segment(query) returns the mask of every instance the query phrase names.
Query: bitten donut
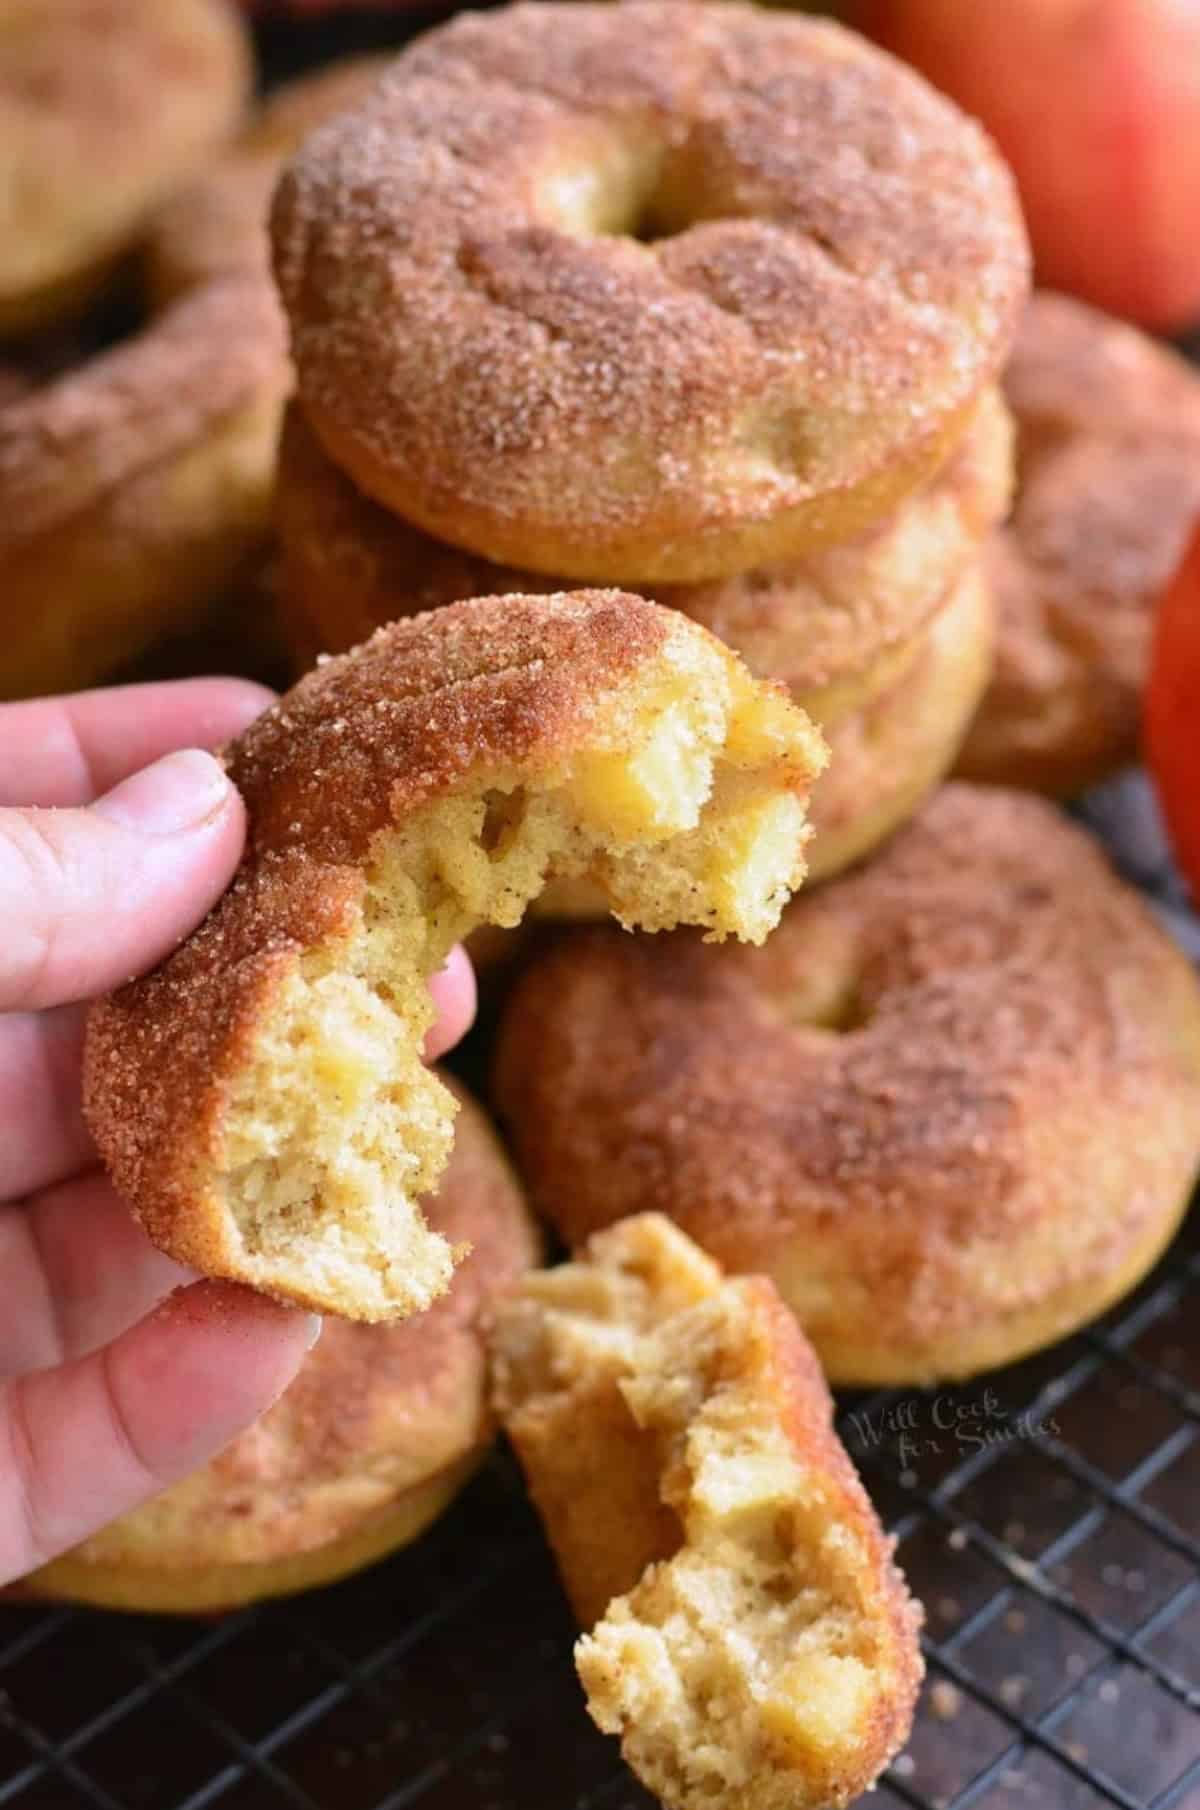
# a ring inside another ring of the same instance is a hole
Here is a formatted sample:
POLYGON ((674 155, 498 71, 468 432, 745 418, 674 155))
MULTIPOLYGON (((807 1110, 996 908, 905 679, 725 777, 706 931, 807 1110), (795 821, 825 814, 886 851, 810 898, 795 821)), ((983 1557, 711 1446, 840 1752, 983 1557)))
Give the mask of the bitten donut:
MULTIPOLYGON (((910 813, 951 765, 990 676, 993 638, 991 593, 979 567, 980 543, 1008 510, 1011 486, 1011 426, 1003 403, 989 391, 962 446, 932 479, 854 541, 755 572, 701 585, 652 587, 652 597, 700 622, 738 652, 757 676, 781 680, 826 734, 832 758, 813 795, 809 879, 826 878, 865 853, 910 813)), ((281 551, 280 622, 283 638, 301 670, 325 651, 341 651, 386 621, 466 595, 551 589, 553 581, 491 563, 432 539, 368 499, 329 459, 293 403, 284 422, 275 514, 281 551)), ((552 914, 604 916, 604 901, 580 888, 550 888, 537 908, 552 914)))
POLYGON ((424 1204, 429 1221, 449 1240, 471 1248, 448 1293, 417 1320, 379 1329, 330 1320, 294 1383, 273 1408, 210 1464, 24 1581, 23 1592, 127 1610, 186 1613, 213 1612, 331 1582, 416 1538, 452 1498, 488 1447, 494 1424, 487 1398, 483 1321, 492 1303, 539 1259, 539 1240, 514 1178, 483 1113, 455 1086, 460 1108, 455 1146, 437 1194, 424 1204))
POLYGON ((457 1253, 423 1222, 417 1202, 436 1185, 452 1136, 453 1101, 420 1059, 432 1009, 426 984, 454 944, 483 922, 514 926, 549 872, 583 873, 604 888, 614 915, 654 930, 683 922, 761 940, 802 876, 806 794, 825 757, 819 734, 782 692, 753 680, 732 654, 698 626, 641 598, 604 592, 479 599, 402 621, 308 676, 227 750, 228 769, 249 809, 247 848, 234 884, 198 931, 154 973, 120 990, 92 1011, 85 1054, 84 1103, 100 1152, 155 1243, 187 1264, 317 1308, 365 1320, 401 1317, 428 1306, 447 1287, 457 1253))
POLYGON ((328 453, 369 495, 439 538, 503 562, 551 574, 635 584, 720 577, 853 535, 931 472, 951 448, 1004 358, 1028 284, 1026 243, 1011 179, 981 132, 908 70, 836 25, 741 5, 635 0, 628 4, 519 5, 453 20, 412 45, 360 108, 313 136, 285 173, 273 206, 273 243, 305 411, 328 453))
POLYGON ((151 223, 147 250, 149 321, 138 335, 0 406, 0 591, 14 627, 0 646, 0 698, 76 689, 107 677, 158 641, 201 626, 221 599, 251 594, 248 580, 268 536, 279 419, 292 379, 284 324, 269 276, 265 210, 283 156, 314 122, 371 85, 376 65, 351 63, 285 91, 266 108, 244 141, 151 223))
POLYGON ((867 866, 798 902, 760 953, 706 949, 684 934, 650 944, 592 929, 565 934, 519 978, 499 1031, 495 1086, 532 1199, 572 1244, 612 1221, 649 1208, 666 1212, 729 1268, 771 1274, 836 1384, 926 1383, 999 1365, 1066 1334, 1129 1290, 1160 1253, 1184 1211, 1200 1154, 1200 989, 1191 966, 1092 841, 1040 799, 958 784, 944 789, 867 866))
POLYGON ((594 1720, 620 1740, 626 1761, 668 1810, 825 1810, 859 1797, 907 1738, 922 1667, 917 1637, 920 1621, 868 1498, 832 1428, 832 1403, 814 1354, 771 1283, 762 1276, 725 1281, 716 1265, 664 1218, 647 1213, 594 1237, 578 1261, 527 1279, 499 1309, 492 1348, 498 1408, 526 1474, 585 1634, 576 1647, 576 1663, 594 1720))
POLYGON ((995 540, 988 564, 997 607, 998 641, 995 675, 963 749, 958 772, 969 779, 1070 796, 1136 758, 1155 604, 1185 547, 1190 526, 1200 512, 1200 377, 1180 356, 1130 327, 1063 296, 1039 292, 1028 308, 1004 384, 1019 428, 1019 489, 1011 521, 995 540))
POLYGON ((137 237, 154 207, 191 174, 235 127, 248 96, 251 76, 250 46, 235 9, 222 0, 3 0, 0 4, 0 334, 25 333, 80 305, 137 237))

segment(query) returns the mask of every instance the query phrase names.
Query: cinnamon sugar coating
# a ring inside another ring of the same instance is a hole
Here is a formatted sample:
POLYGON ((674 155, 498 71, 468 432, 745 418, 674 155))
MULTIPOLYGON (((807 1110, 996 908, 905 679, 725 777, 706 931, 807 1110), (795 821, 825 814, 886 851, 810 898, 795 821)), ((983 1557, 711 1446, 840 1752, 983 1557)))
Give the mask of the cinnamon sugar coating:
POLYGON ((813 835, 808 858, 808 883, 825 882, 868 856, 914 813, 950 771, 993 669, 995 612, 990 579, 978 557, 942 602, 930 622, 857 688, 844 685, 828 707, 818 695, 807 706, 824 733, 831 753, 828 765, 814 789, 810 810, 813 835))
POLYGON ((597 929, 567 933, 519 979, 500 1028, 495 1089, 534 1201, 572 1244, 628 1213, 664 1211, 730 1268, 769 1273, 799 1317, 835 1383, 924 1382, 1001 1364, 1066 1333, 1132 1286, 1161 1250, 1185 1208, 1200 1154, 1200 994, 1192 968, 1089 838, 1036 798, 957 784, 945 789, 864 868, 799 900, 761 952, 704 948, 684 933, 652 945, 597 929))
POLYGON ((526 1279, 498 1311, 492 1346, 497 1401, 584 1632, 575 1659, 593 1719, 620 1740, 626 1761, 668 1810, 825 1810, 858 1798, 907 1738, 921 1675, 920 1610, 909 1596, 872 1506, 832 1426, 832 1402, 814 1353, 770 1282, 761 1276, 732 1280, 659 1215, 644 1213, 594 1237, 574 1262, 526 1279))
POLYGON ((989 560, 998 613, 997 669, 959 763, 963 778, 1069 796, 1136 759, 1155 608, 1200 512, 1200 377, 1180 356, 1131 327, 1064 296, 1039 292, 1028 307, 1003 385, 1018 426, 1018 490, 1011 520, 995 539, 989 560))
POLYGON ((329 453, 366 491, 430 533, 500 562, 568 576, 642 583, 721 576, 855 534, 937 466, 1003 359, 1027 282, 1027 248, 1009 176, 981 133, 909 71, 832 24, 734 5, 635 0, 625 5, 522 5, 453 21, 416 42, 358 110, 313 136, 285 173, 273 209, 274 254, 307 415, 329 453))
POLYGON ((494 1423, 487 1394, 484 1327, 492 1303, 539 1259, 540 1242, 511 1170, 483 1113, 455 1083, 460 1108, 457 1140, 438 1193, 424 1204, 429 1220, 454 1242, 471 1247, 447 1294, 418 1319, 397 1326, 369 1328, 331 1319, 288 1391, 259 1421, 205 1468, 103 1530, 25 1582, 33 1592, 150 1611, 223 1608, 337 1578, 377 1531, 394 1533, 389 1545, 417 1536, 431 1514, 404 1519, 407 1507, 442 1506, 490 1444, 494 1423))
POLYGON ((172 200, 151 222, 145 257, 150 319, 137 336, 58 375, 26 398, 0 399, 0 584, 21 630, 0 647, 0 697, 75 689, 109 676, 165 637, 203 628, 214 609, 242 596, 247 614, 257 606, 251 580, 267 540, 280 414, 293 382, 284 322, 269 274, 265 214, 282 157, 309 127, 370 86, 378 65, 366 61, 339 65, 283 90, 262 111, 240 142, 172 200))
POLYGON ((405 620, 309 675, 230 746, 226 762, 249 811, 247 847, 234 883, 201 927, 158 969, 101 1002, 91 1013, 85 1067, 85 1109, 103 1159, 155 1242, 192 1266, 322 1310, 370 1321, 418 1312, 446 1288, 458 1253, 423 1223, 418 1202, 440 1175, 451 1137, 453 1104, 419 1058, 432 1010, 426 984, 453 945, 483 921, 513 926, 552 870, 583 875, 602 886, 616 915, 655 928, 687 922, 761 939, 803 875, 804 801, 825 753, 808 720, 778 692, 752 681, 730 653, 701 629, 642 599, 606 592, 480 599, 405 620))
MULTIPOLYGON (((652 587, 649 594, 700 622, 731 646, 758 676, 782 681, 827 735, 832 758, 813 795, 809 878, 828 878, 865 853, 906 818, 951 766, 990 675, 993 643, 991 590, 979 569, 979 542, 1004 514, 1010 496, 1011 432, 1002 402, 989 392, 965 440, 934 478, 858 539, 779 566, 701 585, 652 587)), ((285 639, 300 668, 361 638, 382 622, 465 595, 508 590, 549 590, 553 581, 489 563, 425 535, 367 498, 331 461, 293 403, 284 427, 276 505, 281 551, 280 620, 285 639)), ((534 909, 538 915, 605 916, 604 898, 552 887, 534 909)))
POLYGON ((183 297, 136 337, 0 409, 0 579, 7 607, 22 627, 0 646, 0 699, 71 690, 97 682, 166 635, 199 626, 212 603, 243 580, 257 558, 266 533, 276 421, 287 390, 286 344, 276 304, 262 283, 233 278, 183 297))
POLYGON ((251 63, 248 36, 228 0, 72 0, 7 0, 0 21, 0 333, 25 332, 80 304, 143 228, 150 212, 234 130, 250 89, 251 63))
POLYGON ((251 117, 233 146, 155 212, 144 253, 146 282, 152 300, 162 305, 176 295, 222 276, 253 272, 270 279, 270 248, 267 224, 272 193, 282 166, 311 132, 362 100, 394 59, 386 55, 345 57, 274 90, 251 117))
MULTIPOLYGON (((923 629, 976 559, 981 541, 1007 513, 1011 492, 1012 435, 1009 415, 997 394, 988 392, 961 444, 936 474, 890 513, 847 542, 788 561, 705 584, 645 586, 645 594, 690 616, 738 651, 757 674, 782 681, 803 702, 855 690, 892 656, 905 657, 914 633, 923 629)), ((295 403, 286 412, 275 510, 283 564, 280 604, 284 632, 302 668, 323 652, 341 652, 386 622, 466 596, 553 590, 556 581, 516 568, 499 566, 433 538, 370 500, 326 454, 295 403)))

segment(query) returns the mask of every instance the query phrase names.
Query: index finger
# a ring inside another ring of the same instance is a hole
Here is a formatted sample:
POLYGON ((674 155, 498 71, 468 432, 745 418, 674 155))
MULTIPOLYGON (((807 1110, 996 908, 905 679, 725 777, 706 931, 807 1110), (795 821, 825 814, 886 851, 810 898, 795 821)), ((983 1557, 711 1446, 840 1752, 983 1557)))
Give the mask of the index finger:
POLYGON ((90 803, 130 774, 178 748, 213 748, 237 734, 274 701, 271 691, 247 680, 215 677, 116 687, 0 706, 0 805, 73 806, 90 803))
POLYGON ((49 1560, 208 1461, 272 1405, 293 1378, 319 1330, 319 1321, 227 1284, 200 1282, 178 1291, 112 1343, 84 1357, 0 1384, 0 1584, 49 1560))

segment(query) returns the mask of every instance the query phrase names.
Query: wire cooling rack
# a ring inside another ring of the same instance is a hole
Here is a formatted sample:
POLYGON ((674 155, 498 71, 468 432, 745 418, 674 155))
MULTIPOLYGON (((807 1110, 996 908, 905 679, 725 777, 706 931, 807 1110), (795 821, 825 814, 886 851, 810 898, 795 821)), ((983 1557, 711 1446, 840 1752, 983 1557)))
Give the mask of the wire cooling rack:
MULTIPOLYGON (((899 1558, 926 1608, 927 1685, 911 1742, 865 1805, 929 1810, 1198 1810, 1200 1796, 1200 1227, 1186 1233, 1152 1278, 1103 1321, 1052 1350, 958 1390, 880 1393, 845 1402, 840 1429, 899 1545, 899 1558)), ((187 1622, 25 1607, 0 1609, 0 1805, 15 1810, 589 1810, 643 1810, 650 1802, 587 1718, 570 1659, 574 1629, 511 1461, 499 1453, 444 1519, 413 1548, 341 1587, 211 1621, 187 1622)))
MULTIPOLYGON (((1145 1284, 1101 1321, 1051 1350, 953 1391, 884 1391, 843 1402, 840 1429, 898 1546, 912 1588, 926 1605, 927 1684, 910 1744, 865 1803, 875 1810, 1200 1810, 1200 1224, 1196 1217, 1145 1284)), ((650 1802, 587 1718, 570 1659, 575 1631, 511 1459, 499 1452, 446 1517, 416 1546, 340 1587, 210 1621, 179 1621, 16 1606, 0 1607, 0 1809, 18 1810, 596 1810, 649 1810, 650 1802)), ((1182 933, 1200 945, 1200 929, 1186 917, 1143 782, 1135 776, 1090 798, 1081 812, 1182 933)))
MULTIPOLYGON (((925 1607, 928 1680, 910 1744, 864 1804, 874 1810, 1200 1810, 1200 1230, 1196 1217, 1144 1286, 1100 1322, 1050 1351, 956 1391, 881 1393, 844 1402, 840 1430, 899 1546, 899 1558, 925 1607)), ((649 1810, 650 1802, 588 1719, 570 1661, 574 1629, 512 1462, 500 1452, 442 1520, 413 1549, 334 1589, 204 1622, 0 1606, 0 1806, 12 1810, 538 1810, 649 1810)), ((1200 927, 1187 913, 1143 784, 1135 775, 1091 797, 1080 812, 1198 956, 1200 927)), ((342 51, 396 42, 423 17, 263 27, 264 62, 278 76, 342 51)))

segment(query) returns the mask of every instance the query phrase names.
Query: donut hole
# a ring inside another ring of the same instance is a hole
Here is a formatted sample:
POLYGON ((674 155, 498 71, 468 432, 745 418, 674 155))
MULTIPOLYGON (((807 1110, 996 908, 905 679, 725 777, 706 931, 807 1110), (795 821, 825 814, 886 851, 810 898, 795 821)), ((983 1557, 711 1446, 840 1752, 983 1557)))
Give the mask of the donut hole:
POLYGON ((721 196, 707 195, 703 169, 686 140, 681 145, 632 125, 627 131, 610 127, 597 142, 587 141, 573 157, 561 149, 552 171, 542 179, 537 192, 536 213, 547 224, 576 238, 618 237, 651 244, 679 236, 695 225, 727 217, 721 196))
POLYGON ((816 1002, 791 1001, 790 1022, 839 1035, 849 1035, 865 1028, 871 1021, 872 1011, 856 980, 846 977, 838 987, 816 1002))
POLYGON ((760 942, 803 874, 804 799, 782 785, 780 763, 795 746, 797 714, 781 695, 755 683, 710 638, 683 627, 672 634, 659 672, 615 697, 575 755, 538 785, 513 775, 433 805, 375 837, 352 925, 311 946, 288 967, 257 1027, 249 1059, 230 1082, 216 1182, 253 1280, 306 1301, 356 1301, 356 1318, 382 1318, 421 1310, 446 1288, 459 1253, 426 1226, 417 1202, 435 1187, 452 1142, 453 1098, 422 1063, 421 1048, 433 1014, 427 985, 452 948, 484 923, 513 929, 550 876, 586 876, 598 885, 620 921, 656 930, 685 921, 760 942))

